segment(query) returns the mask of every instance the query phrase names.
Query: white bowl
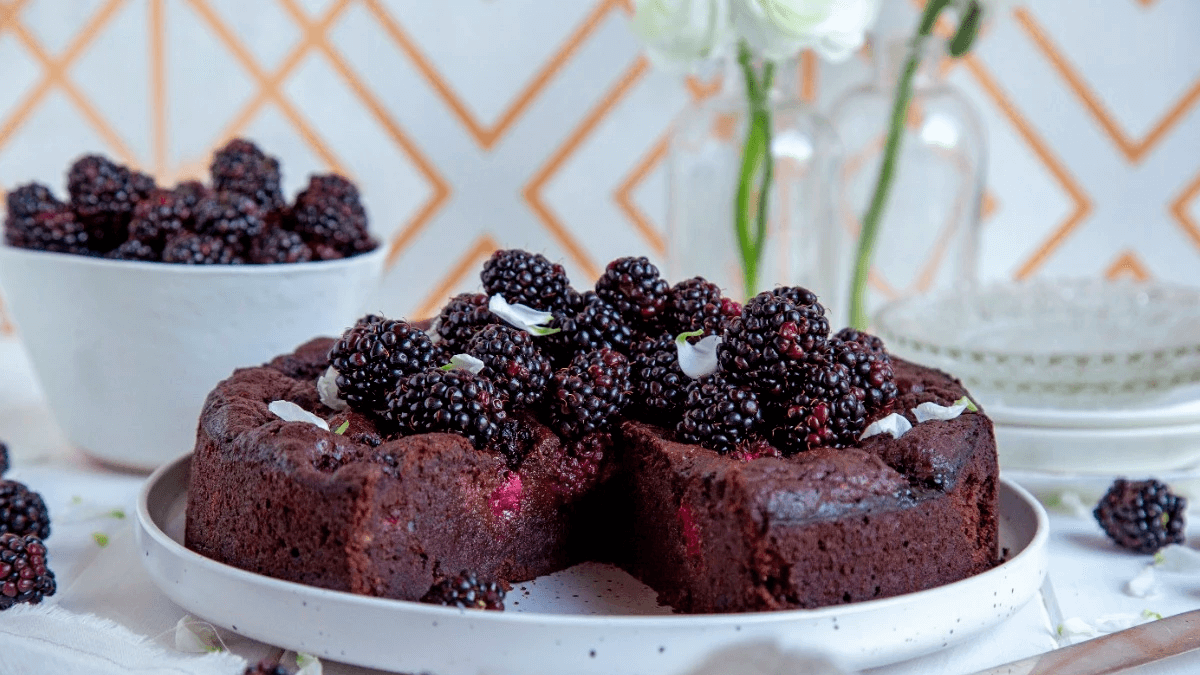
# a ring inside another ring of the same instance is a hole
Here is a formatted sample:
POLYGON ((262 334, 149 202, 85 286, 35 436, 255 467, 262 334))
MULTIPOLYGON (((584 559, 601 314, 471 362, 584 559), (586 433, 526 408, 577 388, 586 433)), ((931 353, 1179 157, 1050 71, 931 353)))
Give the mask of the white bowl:
POLYGON ((0 287, 53 414, 71 442, 101 460, 124 467, 149 471, 193 447, 199 413, 207 394, 236 368, 260 364, 316 336, 339 334, 359 317, 377 284, 385 255, 383 247, 364 255, 336 261, 263 265, 190 265, 110 260, 0 246, 0 287))

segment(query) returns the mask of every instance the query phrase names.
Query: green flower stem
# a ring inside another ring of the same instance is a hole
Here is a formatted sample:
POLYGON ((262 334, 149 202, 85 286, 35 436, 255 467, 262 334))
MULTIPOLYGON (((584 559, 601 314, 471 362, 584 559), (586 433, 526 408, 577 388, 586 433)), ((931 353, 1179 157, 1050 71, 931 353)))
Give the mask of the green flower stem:
POLYGON ((749 47, 744 42, 739 45, 738 60, 744 74, 749 116, 747 133, 743 148, 742 160, 735 204, 735 227, 742 264, 744 290, 748 297, 757 290, 759 266, 765 242, 770 189, 773 178, 773 157, 770 150, 772 126, 769 95, 774 73, 774 64, 768 61, 764 65, 761 79, 757 76, 749 47), (752 204, 752 194, 756 177, 761 171, 757 204, 752 204), (751 227, 752 217, 755 224, 752 232, 751 227))
POLYGON ((913 82, 922 54, 925 41, 931 35, 939 14, 950 4, 952 0, 930 0, 926 5, 917 33, 909 47, 907 58, 897 86, 885 151, 874 191, 867 211, 863 218, 859 239, 850 298, 850 324, 858 330, 866 330, 868 322, 866 303, 867 282, 875 243, 877 239, 879 225, 890 193, 913 90, 913 82))

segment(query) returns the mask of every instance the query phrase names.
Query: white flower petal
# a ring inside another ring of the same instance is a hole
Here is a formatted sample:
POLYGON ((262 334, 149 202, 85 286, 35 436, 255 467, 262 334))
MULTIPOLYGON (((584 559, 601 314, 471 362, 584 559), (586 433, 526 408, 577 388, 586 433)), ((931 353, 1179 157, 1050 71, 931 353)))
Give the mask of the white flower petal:
POLYGON ((1155 556, 1155 565, 1163 571, 1181 573, 1200 573, 1200 551, 1177 544, 1171 544, 1160 550, 1155 556))
POLYGON ((302 653, 297 653, 296 662, 299 669, 294 675, 323 675, 323 668, 319 659, 311 654, 302 653))
POLYGON ((631 24, 632 30, 643 42, 651 59, 657 65, 670 69, 691 65, 698 61, 719 56, 730 46, 732 35, 728 0, 635 0, 635 11, 631 24))
POLYGON ((489 300, 488 310, 512 326, 535 335, 546 335, 556 331, 544 327, 548 323, 553 319, 553 313, 540 311, 520 304, 509 304, 501 294, 495 294, 489 300))
POLYGON ((967 408, 966 404, 961 404, 949 406, 944 406, 931 402, 926 402, 919 405, 911 410, 918 423, 922 423, 932 420, 938 420, 943 421, 956 418, 962 414, 967 408))
POLYGON ((207 653, 221 650, 220 641, 215 629, 211 624, 199 621, 189 615, 185 615, 176 623, 174 640, 176 650, 187 653, 207 653))
POLYGON ((346 401, 340 398, 340 394, 336 382, 338 372, 331 366, 318 378, 317 387, 321 403, 334 410, 340 411, 348 409, 348 405, 346 401))
POLYGON ((748 42, 754 51, 768 59, 780 59, 793 56, 804 47, 813 47, 826 59, 837 61, 846 59, 861 47, 867 29, 873 24, 878 12, 879 0, 734 0, 732 12, 736 34, 748 42))
POLYGON ((1153 620, 1154 616, 1150 613, 1143 612, 1142 614, 1114 614, 1104 615, 1094 620, 1089 621, 1079 617, 1071 617, 1058 626, 1058 634, 1072 642, 1077 642, 1104 634, 1120 631, 1153 620))
POLYGON ((1076 517, 1088 519, 1092 518, 1092 508, 1083 502, 1079 494, 1073 491, 1064 491, 1061 495, 1061 505, 1076 517))
POLYGON ((685 337, 681 335, 676 340, 677 355, 680 368, 689 378, 696 379, 709 375, 717 370, 718 365, 716 352, 723 339, 719 336, 711 335, 703 338, 696 344, 689 343, 685 337))
POLYGON ((912 428, 912 424, 903 416, 897 413, 893 413, 885 417, 870 424, 864 431, 860 437, 860 441, 882 433, 887 433, 893 436, 893 438, 899 439, 912 428))
POLYGON ((465 353, 455 355, 451 358, 449 363, 445 370, 465 370, 473 374, 479 374, 486 365, 482 360, 474 356, 465 353))
POLYGON ((1158 590, 1158 586, 1155 576, 1155 569, 1153 565, 1148 565, 1127 583, 1124 590, 1129 595, 1133 597, 1144 598, 1157 594, 1158 590))
POLYGON ((268 406, 268 410, 281 419, 291 422, 300 422, 312 424, 324 430, 329 431, 328 423, 323 419, 292 402, 281 400, 272 401, 268 406))

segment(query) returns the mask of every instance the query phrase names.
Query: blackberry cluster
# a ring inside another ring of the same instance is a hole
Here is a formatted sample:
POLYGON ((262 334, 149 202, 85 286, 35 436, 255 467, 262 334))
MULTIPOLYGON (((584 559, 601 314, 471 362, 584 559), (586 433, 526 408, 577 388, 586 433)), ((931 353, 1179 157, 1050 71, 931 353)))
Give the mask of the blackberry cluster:
POLYGON ((615 418, 627 407, 631 387, 629 362, 624 355, 610 348, 602 348, 595 351, 577 354, 568 367, 555 372, 549 400, 553 426, 561 435, 570 439, 577 439, 592 433, 609 430, 615 418))
POLYGON ((1119 546, 1140 553, 1151 554, 1170 544, 1182 544, 1185 539, 1184 533, 1187 502, 1184 497, 1175 495, 1168 486, 1155 479, 1136 481, 1117 479, 1102 498, 1094 510, 1095 517, 1106 534, 1119 546))
POLYGON ((684 413, 676 428, 677 436, 684 442, 699 444, 723 454, 731 453, 740 446, 755 441, 762 429, 763 421, 762 408, 755 393, 751 388, 730 382, 723 373, 717 372, 702 378, 690 381, 685 389, 684 413))
POLYGON ((11 246, 37 250, 106 257, 111 259, 195 264, 277 264, 341 258, 370 251, 377 245, 368 233, 367 218, 354 185, 340 176, 316 176, 290 207, 281 194, 279 162, 248 141, 236 138, 213 155, 211 189, 198 181, 183 182, 171 189, 159 189, 150 177, 95 154, 78 159, 68 173, 69 203, 61 203, 46 186, 34 183, 18 187, 9 193, 4 239, 11 246))
POLYGON ((292 212, 293 226, 313 248, 316 259, 328 259, 346 257, 374 249, 377 245, 369 233, 366 213, 361 203, 358 190, 352 182, 338 175, 329 174, 312 176, 307 188, 297 196, 292 212))
POLYGON ((736 382, 753 386, 768 398, 780 398, 787 393, 789 377, 800 365, 821 355, 825 349, 829 330, 824 308, 812 293, 804 289, 792 287, 760 293, 745 304, 740 316, 730 321, 722 343, 718 349, 718 358, 721 369, 736 382))
POLYGON ((660 277, 659 270, 646 257, 624 257, 611 261, 595 286, 596 295, 617 309, 627 322, 648 332, 660 325, 667 306, 669 284, 660 277))
POLYGON ((436 432, 456 433, 466 437, 477 448, 485 448, 497 433, 506 416, 502 399, 489 379, 465 370, 444 371, 438 368, 430 368, 424 371, 401 379, 395 389, 388 394, 386 417, 403 433, 414 434, 436 432))
POLYGON ((497 319, 488 308, 488 296, 481 294, 464 293, 453 297, 442 309, 436 321, 437 333, 441 338, 439 345, 444 343, 448 352, 452 355, 466 352, 467 346, 474 334, 484 327, 497 323, 497 319))
POLYGON ((47 553, 45 545, 38 537, 31 535, 20 536, 12 533, 0 534, 0 610, 7 609, 18 603, 39 604, 44 597, 54 595, 56 591, 55 575, 47 566, 47 553))
POLYGON ((567 308, 570 283, 563 266, 549 262, 544 256, 517 249, 496 250, 481 270, 481 279, 486 295, 490 297, 499 293, 509 304, 520 304, 543 311, 560 312, 567 308))
POLYGON ((369 314, 347 330, 331 349, 328 362, 338 373, 336 381, 340 397, 353 409, 368 414, 380 412, 388 407, 388 398, 393 393, 403 377, 423 371, 438 364, 434 363, 434 347, 425 332, 405 321, 389 320, 369 314))
POLYGON ((534 339, 529 333, 504 325, 489 325, 478 331, 468 344, 465 352, 480 359, 486 364, 481 374, 493 382, 499 395, 505 399, 508 406, 515 408, 532 407, 540 401, 553 370, 550 360, 544 356, 534 343, 534 339))
POLYGON ((50 520, 49 513, 40 494, 29 489, 22 483, 10 480, 0 480, 0 534, 11 533, 19 536, 32 535, 44 540, 50 535, 50 520))
POLYGON ((649 338, 632 345, 630 356, 633 410, 647 420, 668 426, 679 417, 685 397, 685 391, 690 379, 680 369, 675 339, 671 334, 664 334, 656 338, 649 338))
POLYGON ((114 163, 106 157, 95 155, 87 155, 77 160, 68 172, 68 188, 71 206, 78 220, 84 224, 88 232, 88 248, 98 253, 106 253, 127 239, 128 229, 136 204, 150 194, 157 187, 151 177, 114 163))
POLYGON ((850 369, 842 363, 824 360, 800 366, 803 375, 790 395, 779 404, 772 406, 772 423, 775 441, 785 453, 791 454, 818 447, 846 447, 853 444, 866 424, 867 409, 852 388, 852 377, 850 369))
POLYGON ((214 153, 210 169, 214 188, 219 191, 225 191, 243 195, 252 199, 264 213, 282 208, 285 203, 281 189, 281 174, 278 160, 265 154, 253 143, 244 139, 234 139, 214 153))
POLYGON ((17 247, 45 251, 80 254, 90 254, 88 247, 88 233, 83 223, 77 220, 73 211, 54 197, 50 190, 41 184, 31 183, 15 189, 7 194, 7 214, 5 222, 5 239, 7 244, 17 247))
POLYGON ((421 602, 452 607, 487 610, 503 610, 506 592, 498 583, 481 581, 474 573, 464 570, 458 574, 445 578, 432 585, 428 592, 421 598, 421 602))
POLYGON ((614 349, 623 353, 628 351, 633 340, 633 332, 619 311, 591 291, 582 295, 580 299, 580 309, 574 313, 555 317, 549 326, 560 331, 547 339, 559 363, 568 363, 576 354, 606 348, 614 349))
POLYGON ((236 246, 219 237, 189 232, 182 232, 166 242, 161 257, 162 261, 168 263, 197 264, 241 264, 245 262, 236 246))
POLYGON ((724 297, 719 287, 701 277, 695 277, 678 283, 670 289, 665 317, 668 330, 674 334, 702 330, 707 334, 723 334, 729 322, 741 314, 742 306, 732 299, 724 297))

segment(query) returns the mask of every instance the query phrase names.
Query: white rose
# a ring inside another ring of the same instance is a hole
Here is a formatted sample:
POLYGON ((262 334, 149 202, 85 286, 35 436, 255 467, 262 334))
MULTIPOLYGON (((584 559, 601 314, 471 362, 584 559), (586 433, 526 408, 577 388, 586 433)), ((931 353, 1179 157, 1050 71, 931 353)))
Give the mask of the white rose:
POLYGON ((734 0, 733 15, 736 32, 747 41, 753 50, 770 60, 791 57, 804 48, 815 48, 824 58, 834 61, 845 60, 863 44, 865 32, 874 21, 878 12, 879 0, 734 0))
POLYGON ((632 26, 633 31, 647 47, 651 57, 656 63, 668 65, 692 64, 697 61, 718 56, 727 47, 731 31, 728 0, 636 0, 632 26))

